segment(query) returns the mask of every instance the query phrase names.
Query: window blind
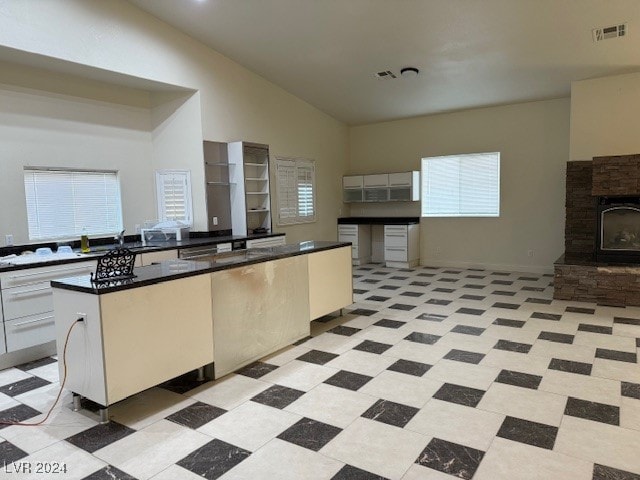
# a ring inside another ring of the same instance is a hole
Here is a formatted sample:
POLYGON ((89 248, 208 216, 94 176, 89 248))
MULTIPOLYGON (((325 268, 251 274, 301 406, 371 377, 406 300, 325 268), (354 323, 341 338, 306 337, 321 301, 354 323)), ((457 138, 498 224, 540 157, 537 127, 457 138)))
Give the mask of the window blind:
POLYGON ((122 231, 122 214, 120 190, 117 171, 91 171, 43 169, 24 169, 24 178, 29 234, 30 240, 66 239, 81 236, 84 229, 89 235, 112 234, 122 231))
POLYGON ((158 217, 160 221, 173 220, 182 222, 188 225, 192 225, 191 188, 189 171, 173 170, 162 170, 156 172, 156 183, 158 207, 158 217))
POLYGON ((499 217, 500 189, 500 152, 494 152, 422 158, 422 217, 499 217))
POLYGON ((276 157, 276 182, 278 214, 278 225, 301 223, 315 222, 315 168, 314 161, 310 160, 276 157))

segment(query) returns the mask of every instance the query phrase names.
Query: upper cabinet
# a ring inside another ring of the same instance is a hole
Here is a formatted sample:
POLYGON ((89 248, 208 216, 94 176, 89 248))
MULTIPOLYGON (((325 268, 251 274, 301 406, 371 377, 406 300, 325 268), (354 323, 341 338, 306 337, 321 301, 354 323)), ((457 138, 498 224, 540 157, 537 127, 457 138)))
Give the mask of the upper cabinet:
POLYGON ((366 202, 411 201, 418 201, 420 188, 420 175, 418 171, 396 173, 343 176, 343 199, 345 203, 366 202))

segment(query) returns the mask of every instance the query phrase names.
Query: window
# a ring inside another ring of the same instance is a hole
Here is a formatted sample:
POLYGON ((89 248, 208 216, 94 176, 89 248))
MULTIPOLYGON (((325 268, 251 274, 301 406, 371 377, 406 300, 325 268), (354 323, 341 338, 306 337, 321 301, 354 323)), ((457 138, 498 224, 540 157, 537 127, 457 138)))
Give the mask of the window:
POLYGON ((278 224, 280 225, 315 222, 315 162, 310 160, 276 157, 276 184, 278 204, 278 224))
POLYGON ((123 227, 120 189, 117 172, 113 171, 86 171, 63 169, 25 168, 24 176, 29 236, 30 240, 68 239, 83 235, 83 230, 90 235, 113 234, 121 231, 123 227))
POLYGON ((500 209, 500 152, 484 153, 422 158, 422 217, 498 217, 500 209))
POLYGON ((193 221, 192 210, 190 171, 176 170, 161 170, 156 172, 157 205, 158 217, 160 221, 172 220, 182 222, 188 225, 192 225, 193 221))

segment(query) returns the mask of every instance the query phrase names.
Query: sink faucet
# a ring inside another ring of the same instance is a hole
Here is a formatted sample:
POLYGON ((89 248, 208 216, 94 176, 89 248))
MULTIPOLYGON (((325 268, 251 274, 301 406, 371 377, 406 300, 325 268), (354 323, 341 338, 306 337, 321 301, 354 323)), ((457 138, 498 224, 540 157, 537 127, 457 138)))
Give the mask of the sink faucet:
POLYGON ((118 245, 123 246, 125 242, 125 239, 124 234, 126 230, 127 229, 123 229, 119 234, 114 237, 114 241, 115 240, 120 244, 118 245))

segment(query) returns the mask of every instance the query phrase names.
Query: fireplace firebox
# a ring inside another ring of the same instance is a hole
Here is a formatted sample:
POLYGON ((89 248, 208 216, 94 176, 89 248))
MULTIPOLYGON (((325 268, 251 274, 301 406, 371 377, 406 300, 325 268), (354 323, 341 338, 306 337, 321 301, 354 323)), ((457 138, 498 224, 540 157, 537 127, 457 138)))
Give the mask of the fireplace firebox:
POLYGON ((633 263, 640 263, 640 197, 607 197, 598 197, 596 243, 596 260, 606 262, 633 263))

